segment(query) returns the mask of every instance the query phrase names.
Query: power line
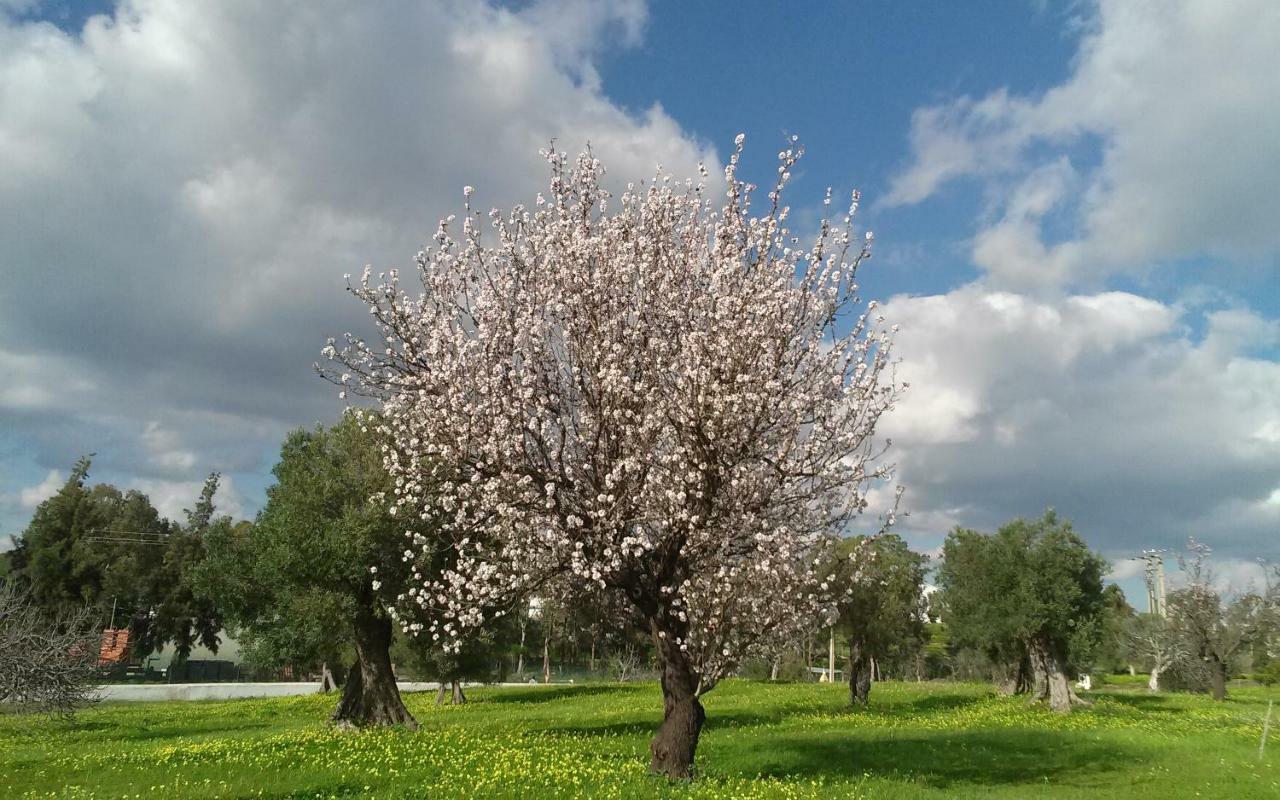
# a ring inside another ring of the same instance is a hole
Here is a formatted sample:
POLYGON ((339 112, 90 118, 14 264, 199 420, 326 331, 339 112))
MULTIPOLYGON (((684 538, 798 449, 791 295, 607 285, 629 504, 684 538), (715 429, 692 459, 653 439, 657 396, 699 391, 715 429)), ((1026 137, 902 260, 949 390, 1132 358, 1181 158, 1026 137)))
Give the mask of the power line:
POLYGON ((152 531, 135 531, 112 529, 98 529, 90 531, 86 538, 89 541, 112 543, 156 545, 166 545, 171 534, 152 531))

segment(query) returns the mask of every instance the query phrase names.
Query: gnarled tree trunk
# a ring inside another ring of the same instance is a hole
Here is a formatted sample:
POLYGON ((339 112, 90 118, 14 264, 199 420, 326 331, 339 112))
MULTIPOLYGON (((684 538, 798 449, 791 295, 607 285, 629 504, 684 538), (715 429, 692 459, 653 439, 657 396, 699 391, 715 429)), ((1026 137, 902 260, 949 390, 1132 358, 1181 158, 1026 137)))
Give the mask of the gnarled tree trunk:
POLYGON ((664 716, 662 724, 651 743, 651 771, 672 778, 691 778, 697 743, 706 717, 705 712, 697 696, 698 680, 687 654, 678 648, 670 631, 658 637, 658 627, 652 625, 661 666, 661 682, 664 706, 664 716))
POLYGON ((1028 654, 1024 652, 1017 664, 1011 677, 1006 672, 1001 676, 997 675, 997 689, 1001 695, 1015 695, 1031 693, 1035 687, 1036 677, 1028 654))
POLYGON ((376 615, 372 610, 360 611, 355 622, 355 645, 357 656, 344 685, 341 700, 331 718, 335 723, 349 725, 404 725, 412 729, 418 728, 416 721, 404 706, 396 684, 389 653, 392 633, 391 622, 388 618, 376 615))
POLYGON ((1153 693, 1160 691, 1160 679, 1161 673, 1160 669, 1156 667, 1152 667, 1149 677, 1148 684, 1148 690, 1153 693))
POLYGON ((857 641, 850 641, 849 670, 849 683, 850 703, 854 705, 866 706, 868 704, 871 681, 871 667, 862 643, 857 641))
POLYGON ((337 688, 339 688, 335 678, 329 668, 327 662, 322 663, 321 678, 321 692, 327 693, 337 688))
POLYGON ((1047 637, 1039 636, 1032 640, 1029 651, 1029 657, 1034 677, 1033 699, 1040 700, 1047 699, 1051 710, 1060 713, 1069 713, 1072 703, 1083 703, 1073 693, 1061 655, 1047 637))

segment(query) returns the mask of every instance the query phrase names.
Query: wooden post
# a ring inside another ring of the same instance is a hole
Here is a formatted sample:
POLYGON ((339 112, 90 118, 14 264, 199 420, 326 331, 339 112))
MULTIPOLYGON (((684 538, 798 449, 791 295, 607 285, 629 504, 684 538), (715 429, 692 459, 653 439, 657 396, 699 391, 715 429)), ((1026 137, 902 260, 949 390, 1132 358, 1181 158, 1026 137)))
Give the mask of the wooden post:
POLYGON ((836 662, 836 654, 835 629, 833 624, 830 631, 829 644, 827 681, 831 683, 835 682, 834 678, 836 662))
POLYGON ((549 642, 549 630, 544 635, 543 658, 543 683, 548 684, 550 680, 549 642))
POLYGON ((1273 704, 1273 700, 1269 700, 1262 733, 1259 750, 1259 761, 1264 758, 1266 744, 1268 736, 1273 704))

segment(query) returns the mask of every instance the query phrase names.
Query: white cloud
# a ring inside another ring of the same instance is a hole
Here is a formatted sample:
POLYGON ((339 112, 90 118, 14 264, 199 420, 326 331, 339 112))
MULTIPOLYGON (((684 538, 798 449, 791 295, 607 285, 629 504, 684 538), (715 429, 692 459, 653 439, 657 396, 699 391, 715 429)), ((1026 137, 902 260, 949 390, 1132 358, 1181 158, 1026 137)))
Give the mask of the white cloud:
POLYGON ((895 353, 903 359, 897 374, 912 385, 882 426, 893 440, 900 481, 909 488, 903 503, 913 514, 906 525, 925 541, 957 523, 990 529, 1015 516, 1035 516, 1051 505, 1072 519, 1095 546, 1116 558, 1133 555, 1146 547, 1180 547, 1190 535, 1213 542, 1225 557, 1279 556, 1275 531, 1280 528, 1280 503, 1274 502, 1280 468, 1280 364, 1250 356, 1250 347, 1280 342, 1275 325, 1243 311, 1208 313, 1202 338, 1189 333, 1191 320, 1180 309, 1127 293, 1111 292, 1046 300, 973 285, 945 295, 893 298, 883 307, 886 318, 901 325, 895 353))
POLYGON ((1266 0, 1227 3, 1179 2, 1155 3, 1102 0, 1089 20, 1069 79, 1038 96, 1019 97, 1002 88, 978 100, 966 97, 915 112, 911 131, 912 162, 892 183, 888 204, 919 203, 952 179, 974 175, 992 183, 999 201, 996 216, 975 238, 974 260, 1003 285, 1022 288, 1089 284, 1117 271, 1144 270, 1164 261, 1203 254, 1248 263, 1276 263, 1280 248, 1280 194, 1273 189, 1280 179, 1280 7, 1266 0), (1031 207, 1019 207, 1018 197, 1044 181, 1046 167, 1071 177, 1031 207), (1051 242, 1044 218, 1054 212, 1075 220, 1074 232, 1051 242), (1071 162, 1096 143, 1101 162, 1087 168, 1071 162))
POLYGON ((95 464, 127 486, 131 474, 168 488, 211 470, 262 471, 259 461, 291 426, 333 418, 339 406, 333 392, 310 372, 324 338, 364 324, 365 316, 342 290, 342 273, 408 264, 443 216, 460 209, 462 185, 473 185, 482 208, 531 201, 549 177, 537 151, 551 141, 573 152, 589 143, 618 181, 651 175, 659 163, 678 175, 694 175, 698 160, 717 161, 714 149, 693 140, 657 105, 633 115, 603 95, 592 61, 601 51, 638 42, 647 14, 643 4, 548 0, 513 11, 485 3, 422 2, 394 8, 338 1, 189 3, 175 0, 125 0, 111 17, 93 17, 79 36, 0 13, 0 208, 0 270, 6 282, 0 297, 0 369, 13 378, 0 388, 0 424, 45 466, 68 465, 83 452, 98 451, 95 464))
POLYGON ((141 435, 142 441, 157 468, 181 474, 190 471, 196 464, 198 459, 196 453, 182 447, 179 436, 173 431, 164 429, 158 421, 150 421, 141 435))
POLYGON ((64 360, 8 351, 0 348, 0 372, 7 376, 4 385, 0 386, 0 411, 37 411, 64 410, 86 400, 97 387, 83 372, 74 369, 64 360))
POLYGON ((1227 563, 1260 555, 1276 558, 1280 511, 1280 365, 1260 355, 1280 343, 1280 324, 1232 304, 1223 288, 1192 287, 1171 304, 1102 288, 1119 275, 1131 278, 1173 262, 1202 259, 1210 270, 1280 265, 1280 93, 1280 6, 1263 0, 1222 3, 1101 1, 1084 7, 1083 34, 1068 79, 1044 92, 1023 96, 1002 87, 981 98, 963 97, 915 111, 911 131, 911 162, 893 181, 886 205, 918 204, 958 178, 980 181, 984 200, 969 254, 983 274, 978 283, 934 296, 893 298, 884 313, 903 328, 897 351, 912 389, 885 426, 896 439, 910 506, 989 529, 1016 515, 1034 515, 1051 504, 1076 520, 1091 542, 1116 559, 1116 575, 1127 577, 1132 567, 1122 560, 1146 547, 1180 548, 1190 535, 1215 542, 1227 563))
POLYGON ((1145 574, 1145 562, 1141 559, 1133 557, 1130 558, 1122 558, 1114 562, 1111 570, 1104 578, 1109 581, 1114 582, 1135 578, 1142 578, 1145 574))
POLYGON ((40 503, 56 494, 66 481, 66 476, 58 470, 54 469, 49 471, 44 480, 37 485, 21 489, 19 496, 19 501, 21 508, 27 511, 34 510, 40 503))
MULTIPOLYGON (((138 479, 129 487, 138 489, 148 496, 153 506, 165 517, 182 523, 186 519, 184 511, 193 507, 199 497, 204 485, 204 480, 182 481, 173 481, 150 479, 138 479)), ((225 475, 220 478, 219 487, 214 499, 216 516, 228 515, 237 520, 246 516, 246 508, 244 500, 231 477, 225 475)))

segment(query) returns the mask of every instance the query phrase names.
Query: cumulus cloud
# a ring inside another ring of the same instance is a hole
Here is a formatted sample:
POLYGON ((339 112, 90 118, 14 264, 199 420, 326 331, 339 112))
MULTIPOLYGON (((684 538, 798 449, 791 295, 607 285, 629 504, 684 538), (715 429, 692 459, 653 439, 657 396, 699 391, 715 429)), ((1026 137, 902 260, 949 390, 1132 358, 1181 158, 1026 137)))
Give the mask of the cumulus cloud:
POLYGON ((44 480, 34 486, 23 488, 19 495, 19 501, 22 508, 29 511, 35 509, 40 503, 56 494, 66 481, 65 475, 56 469, 49 471, 44 480))
POLYGON ((554 138, 564 150, 591 145, 619 180, 650 175, 658 163, 677 175, 693 175, 698 161, 716 162, 716 152, 688 136, 660 107, 625 112, 603 94, 591 63, 603 49, 637 42, 646 20, 643 3, 541 2, 513 11, 485 3, 416 2, 395 8, 338 2, 226 3, 126 0, 109 16, 92 17, 78 34, 0 12, 0 268, 0 365, 8 379, 0 391, 0 421, 46 469, 96 449, 100 466, 121 480, 189 481, 210 470, 256 470, 286 428, 334 416, 338 402, 309 368, 325 338, 362 325, 360 310, 342 291, 342 273, 408 264, 441 217, 457 210, 467 183, 485 207, 529 201, 548 179, 538 151, 554 138))
POLYGON ((1101 1, 1082 6, 1080 46, 1064 83, 1027 96, 1000 87, 982 97, 959 97, 916 110, 911 124, 909 164, 893 179, 884 206, 921 204, 950 184, 967 181, 981 190, 969 256, 981 270, 979 281, 942 294, 892 298, 883 313, 902 327, 897 351, 912 389, 888 420, 913 516, 904 523, 922 545, 937 544, 946 522, 990 529, 1015 516, 1029 516, 1055 505, 1113 562, 1113 579, 1133 581, 1142 568, 1127 559, 1152 546, 1178 552, 1190 536, 1214 543, 1221 574, 1236 582, 1259 575, 1255 557, 1280 558, 1280 365, 1265 356, 1280 344, 1280 325, 1238 305, 1223 288, 1191 287, 1175 302, 1106 289, 1170 265, 1198 260, 1211 283, 1227 270, 1274 269, 1280 262, 1280 137, 1280 6, 1260 0, 1231 3, 1101 1))
MULTIPOLYGON (((186 521, 185 510, 193 507, 199 497, 204 485, 204 480, 180 481, 145 479, 137 479, 131 487, 143 491, 161 515, 173 521, 182 522, 186 521)), ((215 509, 218 516, 226 515, 238 520, 246 516, 246 504, 232 477, 223 475, 220 479, 218 490, 214 498, 215 509)))
POLYGON ((891 205, 919 203, 956 178, 977 177, 990 185, 995 209, 974 240, 974 261, 1005 286, 1025 289, 1090 284, 1117 272, 1145 270, 1166 261, 1201 255, 1275 267, 1280 249, 1280 195, 1273 190, 1280 176, 1280 5, 1263 0, 1223 3, 1180 2, 1154 3, 1101 0, 1088 20, 1070 78, 1037 96, 1016 96, 1001 88, 981 98, 964 97, 916 111, 911 128, 911 162, 894 180, 886 201, 891 205), (1066 218, 1069 234, 1052 236, 1050 223, 1066 218), (1027 192, 1039 192, 1040 202, 1018 207, 1027 192))
POLYGON ((1106 555, 1123 559, 1149 547, 1180 548, 1191 535, 1213 543, 1224 558, 1279 557, 1275 535, 1280 523, 1280 364, 1249 355, 1254 347, 1280 343, 1277 325, 1243 310, 1209 312, 1201 321, 1182 309, 1124 292, 1073 295, 1060 300, 1043 300, 975 284, 944 295, 891 298, 883 314, 901 327, 896 352, 902 359, 898 374, 912 386, 885 423, 884 432, 894 440, 900 480, 907 486, 908 530, 941 535, 947 521, 991 529, 1015 516, 1036 516, 1049 506, 1058 507, 1106 555), (1191 334, 1197 320, 1207 328, 1202 337, 1191 334))

